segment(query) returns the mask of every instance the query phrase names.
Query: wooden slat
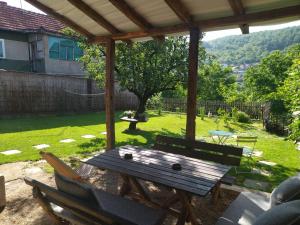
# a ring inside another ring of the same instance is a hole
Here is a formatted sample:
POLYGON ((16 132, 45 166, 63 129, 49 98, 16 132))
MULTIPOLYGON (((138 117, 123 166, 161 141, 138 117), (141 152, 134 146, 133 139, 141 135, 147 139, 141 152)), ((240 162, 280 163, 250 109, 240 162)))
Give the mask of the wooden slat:
POLYGON ((25 0, 34 6, 38 8, 49 15, 63 22, 68 26, 82 34, 86 36, 87 38, 92 39, 94 38, 94 35, 82 27, 80 26, 75 22, 60 14, 56 12, 52 9, 41 3, 37 0, 25 0))
POLYGON ((120 30, 119 30, 102 16, 96 11, 83 1, 81 0, 68 0, 69 2, 79 10, 89 17, 101 26, 113 34, 120 33, 120 30))
POLYGON ((223 164, 229 165, 236 166, 240 165, 240 158, 238 158, 227 156, 215 154, 211 154, 210 152, 199 151, 193 150, 186 150, 178 151, 178 148, 173 149, 175 148, 173 146, 161 145, 155 145, 160 148, 159 149, 167 152, 175 154, 180 154, 189 157, 205 160, 211 161, 223 164))
MULTIPOLYGON (((205 20, 195 21, 194 23, 196 26, 201 28, 201 31, 206 31, 206 30, 218 27, 223 27, 235 25, 240 24, 246 24, 265 21, 268 20, 273 20, 281 18, 289 17, 298 16, 300 15, 300 4, 298 5, 292 6, 276 9, 252 13, 248 13, 244 15, 237 15, 205 20)), ((102 42, 108 39, 106 38, 111 38, 115 40, 125 40, 135 38, 140 38, 152 36, 163 35, 184 32, 189 30, 189 26, 185 24, 176 25, 172 26, 157 28, 153 28, 146 31, 140 31, 130 32, 119 34, 107 36, 100 36, 90 39, 91 42, 102 42)))
POLYGON ((186 185, 175 183, 171 181, 163 179, 159 177, 156 177, 150 174, 145 174, 130 168, 125 168, 117 164, 114 164, 106 161, 102 161, 100 162, 93 159, 86 161, 86 163, 93 165, 99 168, 108 169, 117 172, 130 175, 147 181, 151 181, 160 184, 164 185, 178 189, 190 192, 200 196, 205 196, 210 192, 205 190, 204 190, 196 188, 186 186, 186 185))
POLYGON ((170 145, 175 145, 177 146, 179 150, 184 149, 186 145, 188 149, 192 147, 193 147, 200 150, 202 149, 227 154, 238 156, 242 156, 242 148, 234 146, 222 145, 198 141, 190 141, 185 139, 158 135, 156 138, 156 143, 158 143, 170 145))
POLYGON ((199 46, 200 32, 199 28, 193 27, 195 28, 191 28, 190 32, 189 49, 189 56, 188 60, 189 64, 188 69, 187 99, 187 108, 186 113, 187 111, 186 120, 186 139, 191 140, 195 140, 196 119, 197 103, 197 87, 198 65, 198 60, 199 46))
POLYGON ((115 41, 113 40, 109 40, 108 42, 107 40, 106 53, 106 63, 105 84, 105 103, 106 121, 107 143, 106 150, 110 150, 114 148, 115 146, 115 120, 114 122, 115 113, 114 108, 115 108, 114 83, 115 81, 114 76, 114 72, 115 50, 115 41))
POLYGON ((185 23, 191 26, 193 25, 193 19, 185 5, 183 4, 181 0, 165 0, 165 1, 167 4, 181 20, 185 23))

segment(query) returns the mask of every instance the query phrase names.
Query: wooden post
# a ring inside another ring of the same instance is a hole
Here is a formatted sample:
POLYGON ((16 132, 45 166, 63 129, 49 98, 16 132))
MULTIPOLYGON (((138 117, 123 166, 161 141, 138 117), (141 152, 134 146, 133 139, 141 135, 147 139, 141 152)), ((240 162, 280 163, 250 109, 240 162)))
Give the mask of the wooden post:
POLYGON ((188 86, 187 105, 187 109, 186 130, 186 139, 191 140, 195 140, 196 115, 197 107, 197 85, 198 63, 198 55, 199 49, 198 51, 199 44, 200 32, 199 28, 191 28, 190 31, 189 52, 189 58, 188 79, 188 86))
POLYGON ((0 175, 0 214, 3 211, 6 205, 6 201, 5 186, 5 180, 3 175, 0 175))
POLYGON ((110 150, 114 148, 115 146, 115 126, 114 115, 115 117, 114 110, 114 72, 115 50, 115 41, 111 39, 107 41, 106 50, 106 71, 105 92, 105 101, 106 121, 107 141, 106 150, 110 150))

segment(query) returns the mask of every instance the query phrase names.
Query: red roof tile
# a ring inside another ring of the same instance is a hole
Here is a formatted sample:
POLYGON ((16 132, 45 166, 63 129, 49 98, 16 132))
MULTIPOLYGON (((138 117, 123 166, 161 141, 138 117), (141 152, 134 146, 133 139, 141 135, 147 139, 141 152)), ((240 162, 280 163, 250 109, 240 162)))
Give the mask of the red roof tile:
POLYGON ((66 26, 62 23, 51 17, 50 16, 37 13, 14 7, 10 6, 8 6, 6 2, 4 2, 0 1, 0 29, 4 29, 17 31, 24 30, 34 30, 42 28, 48 31, 53 32, 58 32, 66 26))

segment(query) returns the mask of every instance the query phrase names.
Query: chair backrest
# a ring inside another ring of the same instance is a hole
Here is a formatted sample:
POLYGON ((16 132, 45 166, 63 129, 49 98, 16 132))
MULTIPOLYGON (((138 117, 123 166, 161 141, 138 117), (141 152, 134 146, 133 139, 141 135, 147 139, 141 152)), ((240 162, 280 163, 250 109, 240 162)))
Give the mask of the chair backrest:
POLYGON ((242 148, 233 146, 222 145, 204 142, 198 141, 192 141, 181 138, 170 137, 161 135, 156 136, 156 141, 154 145, 154 149, 172 153, 177 154, 184 155, 189 157, 211 161, 227 165, 234 166, 239 166, 241 161, 242 153, 242 148))
POLYGON ((57 157, 51 153, 41 151, 40 154, 42 157, 44 159, 53 167, 56 172, 62 175, 71 179, 76 180, 81 182, 85 182, 83 178, 77 173, 69 166, 57 157))
POLYGON ((240 143, 252 143, 254 145, 256 144, 258 137, 256 136, 242 136, 238 135, 237 137, 236 135, 236 141, 238 146, 240 143))
MULTIPOLYGON (((47 185, 33 179, 26 177, 24 179, 25 183, 33 187, 34 197, 39 198, 43 198, 42 200, 43 204, 50 206, 50 202, 62 208, 71 212, 75 215, 88 221, 93 221, 93 224, 98 222, 100 224, 113 224, 114 222, 109 218, 101 213, 101 208, 95 207, 94 205, 84 201, 71 195, 65 193, 47 185)), ((49 207, 48 208, 49 211, 49 207)))

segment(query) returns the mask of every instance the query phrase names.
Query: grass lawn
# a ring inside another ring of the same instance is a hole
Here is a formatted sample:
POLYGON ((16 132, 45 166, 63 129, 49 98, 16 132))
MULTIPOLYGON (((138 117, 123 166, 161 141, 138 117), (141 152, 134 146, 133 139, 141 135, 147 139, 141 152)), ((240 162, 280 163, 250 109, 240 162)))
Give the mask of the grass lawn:
MULTIPOLYGON (((51 146, 45 150, 52 152, 61 157, 65 158, 72 155, 87 155, 91 152, 101 149, 105 146, 105 135, 100 133, 105 131, 105 118, 104 113, 90 113, 90 114, 55 116, 40 116, 25 118, 4 119, 0 120, 0 151, 16 149, 22 151, 20 154, 8 156, 0 154, 0 164, 11 162, 30 160, 39 160, 38 150, 32 147, 39 144, 48 144, 51 146), (59 143, 60 140, 70 138, 77 140, 71 143, 59 143), (81 136, 87 134, 96 135, 95 139, 84 139, 81 136)), ((290 141, 283 140, 284 138, 269 134, 262 129, 261 123, 254 123, 250 125, 235 123, 230 123, 228 127, 221 121, 218 128, 222 130, 229 130, 236 133, 245 132, 257 135, 259 139, 255 149, 263 152, 262 158, 254 158, 253 167, 272 173, 268 176, 255 174, 239 174, 237 180, 238 184, 242 184, 245 178, 250 178, 269 182, 274 186, 287 177, 293 175, 300 170, 300 152, 295 150, 294 144, 290 141), (261 166, 255 162, 261 160, 271 161, 278 164, 272 167, 266 166, 261 166)), ((148 122, 138 124, 139 131, 132 133, 127 133, 123 131, 128 127, 128 123, 119 120, 120 114, 116 115, 116 141, 118 146, 129 144, 150 146, 158 133, 178 136, 183 135, 185 127, 185 115, 181 115, 168 113, 159 116, 154 112, 150 112, 150 118, 148 122)), ((208 130, 218 129, 214 119, 206 118, 203 120, 197 117, 197 137, 206 137, 207 140, 211 140, 208 136, 208 130)), ((243 160, 240 170, 247 169, 248 164, 243 160)), ((228 142, 234 144, 233 140, 228 142)), ((235 174, 233 170, 231 174, 235 174)))

